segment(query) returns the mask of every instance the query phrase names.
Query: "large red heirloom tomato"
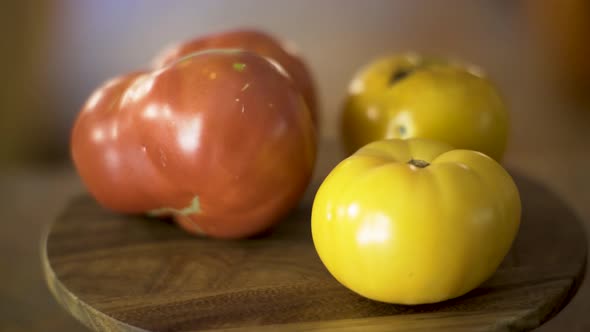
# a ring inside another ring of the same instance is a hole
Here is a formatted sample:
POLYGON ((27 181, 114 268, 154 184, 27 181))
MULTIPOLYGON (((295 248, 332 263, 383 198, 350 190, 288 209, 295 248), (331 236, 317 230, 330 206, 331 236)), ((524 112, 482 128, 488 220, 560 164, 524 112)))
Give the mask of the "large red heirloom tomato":
POLYGON ((220 238, 237 238, 256 234, 270 227, 296 205, 309 182, 315 160, 316 142, 314 127, 305 103, 294 83, 268 60, 251 52, 212 50, 189 55, 154 71, 132 73, 109 81, 93 93, 79 114, 72 133, 71 152, 78 171, 88 189, 102 206, 124 213, 146 213, 158 216, 172 215, 177 222, 188 231, 220 238))
POLYGON ((154 61, 154 66, 159 67, 170 63, 181 57, 185 56, 194 52, 209 49, 227 49, 227 48, 248 50, 270 59, 279 64, 288 74, 293 80, 297 88, 302 94, 312 115, 316 128, 318 125, 318 112, 317 99, 313 80, 310 72, 301 57, 297 55, 292 45, 284 43, 265 33, 260 31, 249 29, 242 29, 240 30, 232 30, 206 36, 186 41, 172 46, 164 50, 154 61))

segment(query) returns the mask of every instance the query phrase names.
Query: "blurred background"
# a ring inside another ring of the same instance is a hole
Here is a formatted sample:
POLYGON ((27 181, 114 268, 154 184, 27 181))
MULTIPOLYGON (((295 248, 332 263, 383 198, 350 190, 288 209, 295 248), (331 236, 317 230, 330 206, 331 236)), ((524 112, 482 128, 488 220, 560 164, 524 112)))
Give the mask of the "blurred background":
MULTIPOLYGON (((173 42, 230 28, 256 27, 296 43, 315 75, 322 108, 322 135, 337 138, 340 106, 350 79, 359 67, 377 56, 409 50, 459 58, 482 66, 501 89, 511 109, 512 129, 506 162, 509 168, 522 171, 552 188, 590 225, 590 174, 590 0, 544 1, 469 1, 305 0, 301 1, 273 0, 133 1, 127 0, 76 1, 72 0, 4 1, 0 5, 0 60, 3 70, 0 80, 0 217, 3 229, 0 233, 0 304, 0 330, 15 331, 83 330, 81 326, 63 312, 46 291, 39 266, 38 249, 41 229, 54 217, 72 194, 83 190, 70 165, 68 149, 70 129, 77 112, 95 87, 110 77, 145 67, 161 48, 173 42)), ((548 330, 590 330, 590 318, 584 315, 590 305, 590 291, 587 282, 568 307, 541 329, 548 330)))

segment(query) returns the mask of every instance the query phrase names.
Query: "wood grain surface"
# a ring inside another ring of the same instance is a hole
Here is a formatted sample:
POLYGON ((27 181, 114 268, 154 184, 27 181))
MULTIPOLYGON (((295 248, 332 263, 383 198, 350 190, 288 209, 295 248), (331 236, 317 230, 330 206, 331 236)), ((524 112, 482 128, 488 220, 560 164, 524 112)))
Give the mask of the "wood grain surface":
POLYGON ((462 297, 437 304, 414 306, 391 305, 367 300, 347 290, 330 276, 317 257, 311 238, 309 222, 311 204, 318 182, 311 186, 299 208, 274 230, 262 236, 240 241, 223 241, 191 237, 168 222, 138 217, 121 216, 102 209, 89 196, 80 196, 72 200, 46 234, 42 257, 46 279, 53 294, 70 313, 92 329, 99 331, 137 331, 252 330, 258 331, 277 330, 285 331, 326 330, 353 331, 421 331, 526 330, 534 328, 557 313, 578 289, 585 270, 586 254, 585 234, 575 215, 554 193, 517 173, 515 179, 520 189, 523 202, 523 220, 516 242, 499 270, 482 286, 462 297))

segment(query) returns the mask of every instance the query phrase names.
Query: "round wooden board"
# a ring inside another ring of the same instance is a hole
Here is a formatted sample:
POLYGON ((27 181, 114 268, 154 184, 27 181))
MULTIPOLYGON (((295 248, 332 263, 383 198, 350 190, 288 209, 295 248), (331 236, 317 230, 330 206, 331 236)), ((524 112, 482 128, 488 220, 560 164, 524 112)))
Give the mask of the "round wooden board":
POLYGON ((511 251, 492 278, 475 290, 459 298, 436 304, 413 306, 392 305, 370 301, 350 292, 331 277, 316 255, 310 235, 310 208, 318 183, 312 186, 297 210, 271 233, 256 238, 237 241, 224 241, 193 237, 183 232, 170 223, 146 218, 121 216, 102 209, 87 195, 73 200, 48 231, 42 247, 42 257, 46 279, 53 294, 70 313, 92 329, 99 331, 181 331, 229 329, 263 331, 270 330, 293 331, 313 330, 366 331, 431 331, 436 329, 454 331, 531 329, 541 324, 564 307, 579 287, 585 267, 587 249, 583 229, 573 213, 557 196, 541 185, 522 176, 515 175, 523 201, 522 227, 511 251))

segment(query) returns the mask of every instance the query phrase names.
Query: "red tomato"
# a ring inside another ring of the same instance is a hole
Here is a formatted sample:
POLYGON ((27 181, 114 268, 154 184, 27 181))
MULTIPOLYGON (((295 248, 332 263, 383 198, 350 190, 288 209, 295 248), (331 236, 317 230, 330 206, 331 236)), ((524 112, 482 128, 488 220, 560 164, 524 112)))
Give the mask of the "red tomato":
POLYGON ((302 94, 307 104, 316 127, 318 127, 318 110, 317 99, 313 80, 311 74, 302 58, 296 54, 292 44, 283 43, 271 36, 263 32, 255 30, 244 29, 229 31, 213 34, 183 42, 165 49, 154 61, 155 67, 162 67, 182 57, 198 51, 209 49, 227 49, 227 48, 248 50, 273 60, 283 68, 293 80, 296 86, 302 94))
POLYGON ((316 140, 313 123, 298 90, 291 81, 266 59, 250 52, 217 50, 203 52, 186 57, 165 67, 149 72, 132 73, 109 81, 93 93, 79 114, 72 133, 71 150, 76 167, 88 189, 103 206, 122 213, 147 213, 158 216, 171 215, 187 231, 222 238, 235 238, 253 235, 270 227, 296 205, 309 182, 315 160, 316 140))

